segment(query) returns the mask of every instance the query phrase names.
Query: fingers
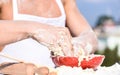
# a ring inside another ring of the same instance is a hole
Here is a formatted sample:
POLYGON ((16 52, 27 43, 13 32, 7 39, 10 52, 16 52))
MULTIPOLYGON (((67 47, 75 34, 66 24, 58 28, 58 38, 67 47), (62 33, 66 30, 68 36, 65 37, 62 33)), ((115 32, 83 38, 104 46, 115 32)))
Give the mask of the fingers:
POLYGON ((38 74, 36 75, 57 75, 57 72, 52 71, 50 72, 48 68, 49 67, 39 67, 39 69, 38 67, 36 71, 34 71, 38 74))
POLYGON ((74 52, 74 56, 80 57, 79 56, 85 55, 85 50, 84 52, 83 46, 80 41, 79 41, 75 38, 73 38, 72 41, 72 45, 74 52))
POLYGON ((62 51, 63 51, 65 56, 72 56, 73 55, 72 50, 71 37, 71 35, 69 33, 68 29, 64 31, 60 31, 59 33, 60 39, 59 37, 58 43, 62 49, 62 51))
POLYGON ((41 68, 37 68, 36 73, 39 75, 48 75, 49 73, 49 69, 46 67, 39 67, 41 68))
POLYGON ((26 69, 27 75, 34 75, 35 73, 35 69, 37 68, 34 64, 28 63, 26 65, 26 69))
POLYGON ((65 36, 64 40, 63 41, 58 43, 64 53, 65 56, 72 56, 72 47, 71 43, 67 37, 65 36))
POLYGON ((57 73, 55 72, 51 72, 47 75, 57 75, 57 73))
POLYGON ((1 71, 3 74, 14 75, 34 75, 34 67, 36 67, 32 64, 26 63, 18 63, 16 64, 10 65, 2 69, 1 71))

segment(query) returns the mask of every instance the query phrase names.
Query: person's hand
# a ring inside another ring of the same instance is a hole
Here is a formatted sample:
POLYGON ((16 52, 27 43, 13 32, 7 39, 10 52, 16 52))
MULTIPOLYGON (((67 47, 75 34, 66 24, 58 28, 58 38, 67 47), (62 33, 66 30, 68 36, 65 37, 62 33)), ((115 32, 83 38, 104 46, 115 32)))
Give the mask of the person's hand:
POLYGON ((40 67, 36 69, 35 74, 36 75, 57 75, 57 72, 53 71, 49 71, 51 70, 47 67, 45 66, 41 67, 40 67))
POLYGON ((49 68, 44 66, 38 67, 35 65, 31 63, 9 63, 8 62, 0 64, 0 74, 11 75, 57 75, 57 73, 53 71, 50 71, 49 68))
POLYGON ((7 75, 34 75, 35 69, 37 68, 34 64, 28 63, 2 63, 0 66, 0 73, 7 75))
POLYGON ((53 51, 55 55, 62 55, 71 56, 72 54, 71 47, 72 49, 71 40, 71 36, 69 31, 66 27, 62 27, 50 26, 50 27, 42 29, 39 30, 39 29, 34 32, 32 36, 32 37, 42 44, 46 46, 52 51, 53 51))
POLYGON ((89 30, 82 32, 78 37, 72 38, 73 49, 74 51, 74 56, 87 55, 94 52, 96 50, 97 44, 97 38, 95 34, 92 30, 89 30))

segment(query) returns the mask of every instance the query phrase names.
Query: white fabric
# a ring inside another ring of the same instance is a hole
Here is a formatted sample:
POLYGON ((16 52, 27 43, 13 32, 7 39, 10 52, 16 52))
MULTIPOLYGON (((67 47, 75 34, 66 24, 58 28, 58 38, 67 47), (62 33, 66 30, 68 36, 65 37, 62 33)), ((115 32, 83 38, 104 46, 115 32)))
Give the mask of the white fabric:
MULTIPOLYGON (((47 47, 44 46, 37 42, 31 38, 28 39, 27 39, 11 44, 7 45, 3 50, 2 52, 16 58, 23 60, 27 62, 29 62, 37 64, 49 66, 54 67, 54 65, 50 57, 50 53, 47 47)), ((62 15, 58 17, 52 18, 38 17, 33 15, 23 14, 18 13, 17 2, 17 0, 13 0, 13 14, 14 14, 13 16, 14 20, 23 20, 30 21, 34 21, 42 23, 44 23, 57 26, 65 26, 65 20, 66 18, 63 6, 61 2, 61 0, 56 0, 57 3, 61 11, 62 15)), ((5 62, 12 62, 14 61, 3 57, 0 57, 0 63, 5 62)))

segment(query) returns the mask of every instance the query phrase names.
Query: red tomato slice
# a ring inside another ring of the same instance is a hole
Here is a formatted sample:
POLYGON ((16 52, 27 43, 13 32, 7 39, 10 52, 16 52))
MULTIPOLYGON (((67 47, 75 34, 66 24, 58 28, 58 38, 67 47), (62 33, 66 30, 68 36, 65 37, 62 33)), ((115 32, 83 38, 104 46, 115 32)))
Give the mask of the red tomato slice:
POLYGON ((77 67, 78 66, 78 62, 79 62, 77 57, 59 57, 59 62, 66 66, 76 67, 75 66, 77 67))
POLYGON ((101 65, 105 57, 104 55, 92 55, 88 56, 87 58, 85 58, 82 60, 80 65, 83 69, 90 68, 96 69, 97 67, 101 65), (86 59, 87 59, 87 60, 86 61, 86 59))
POLYGON ((76 57, 64 57, 60 56, 58 57, 52 57, 53 61, 54 62, 56 66, 60 66, 65 65, 66 66, 77 67, 78 65, 78 58, 76 57))

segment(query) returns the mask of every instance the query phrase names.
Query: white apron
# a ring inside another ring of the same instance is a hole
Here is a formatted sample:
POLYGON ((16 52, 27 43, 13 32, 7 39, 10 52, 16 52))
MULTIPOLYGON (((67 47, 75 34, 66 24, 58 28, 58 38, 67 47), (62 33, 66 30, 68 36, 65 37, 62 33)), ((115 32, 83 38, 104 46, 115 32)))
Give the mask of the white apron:
MULTIPOLYGON (((37 42, 31 38, 27 39, 14 43, 8 45, 4 48, 2 52, 16 58, 24 60, 24 61, 36 64, 44 65, 52 67, 54 67, 54 65, 50 57, 50 52, 47 47, 44 46, 37 42)), ((13 14, 14 20, 21 20, 30 21, 34 21, 47 24, 52 25, 61 26, 65 26, 65 20, 66 18, 63 6, 61 2, 61 0, 56 0, 57 3, 61 11, 62 15, 60 17, 52 18, 39 17, 37 16, 25 14, 19 14, 18 11, 17 4, 17 0, 13 0, 13 14)), ((16 61, 6 58, 2 57, 0 57, 0 63, 5 62, 16 62, 16 61)))

